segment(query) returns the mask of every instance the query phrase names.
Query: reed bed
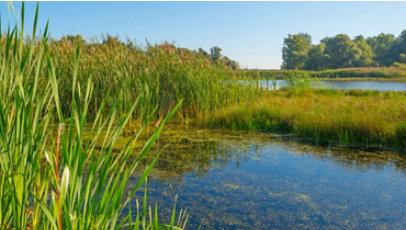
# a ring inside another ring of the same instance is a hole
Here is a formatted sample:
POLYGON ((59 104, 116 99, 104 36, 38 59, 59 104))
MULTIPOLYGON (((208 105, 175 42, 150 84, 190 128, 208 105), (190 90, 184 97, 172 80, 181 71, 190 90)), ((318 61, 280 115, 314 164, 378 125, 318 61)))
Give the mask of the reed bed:
POLYGON ((309 139, 315 142, 336 141, 346 145, 354 144, 373 145, 385 145, 402 147, 406 145, 406 94, 402 92, 381 92, 352 90, 346 91, 303 89, 286 89, 281 91, 269 92, 258 101, 236 106, 230 106, 220 109, 213 119, 207 120, 207 124, 213 127, 223 127, 235 129, 274 131, 294 134, 299 137, 309 139))
MULTIPOLYGON (((186 121, 190 118, 200 118, 210 116, 218 109, 228 104, 232 104, 258 96, 259 92, 257 85, 253 82, 245 85, 235 84, 233 80, 248 78, 245 74, 231 68, 221 61, 213 62, 210 57, 198 52, 183 48, 178 48, 171 44, 167 43, 153 45, 149 44, 146 48, 135 45, 131 40, 124 43, 113 37, 107 37, 99 43, 87 43, 80 46, 80 57, 77 72, 78 84, 86 85, 89 71, 95 86, 89 106, 89 114, 93 116, 100 106, 107 91, 112 95, 120 95, 116 98, 107 100, 105 107, 110 108, 115 103, 117 98, 122 106, 122 110, 128 109, 129 105, 140 95, 140 102, 132 119, 145 120, 154 108, 158 107, 157 119, 162 118, 179 100, 183 99, 183 106, 177 113, 177 118, 186 121)), ((72 72, 74 64, 73 62, 76 51, 76 43, 81 41, 81 36, 60 39, 56 41, 49 41, 48 53, 54 58, 60 88, 60 92, 64 113, 68 113, 70 109, 72 82, 69 76, 64 73, 72 72)))
MULTIPOLYGON (((85 73, 80 67, 81 63, 80 45, 76 45, 76 51, 72 57, 71 66, 62 68, 59 61, 49 46, 49 39, 47 30, 38 41, 36 31, 39 6, 36 11, 32 36, 28 39, 24 37, 24 3, 21 10, 21 25, 17 25, 1 35, 0 56, 0 93, 2 97, 0 101, 0 229, 180 229, 184 228, 188 217, 183 210, 177 215, 178 210, 174 205, 170 223, 160 223, 158 219, 158 207, 152 208, 147 206, 147 188, 142 198, 142 205, 133 206, 130 201, 135 198, 134 194, 146 183, 147 176, 161 153, 157 153, 151 163, 141 172, 135 185, 128 183, 129 179, 136 171, 140 162, 153 145, 166 122, 174 116, 182 101, 175 104, 162 119, 160 124, 145 143, 135 159, 129 161, 130 156, 134 155, 134 148, 149 119, 144 122, 136 135, 130 139, 118 153, 113 152, 118 139, 122 135, 124 128, 142 101, 141 93, 123 109, 115 96, 103 97, 98 108, 91 106, 98 83, 88 76, 82 83, 85 73), (91 126, 88 131, 92 138, 84 140, 85 125, 91 126), (64 87, 70 85, 68 101, 64 87), (92 109, 92 122, 88 123, 88 118, 92 109), (117 100, 107 108, 103 106, 117 100)), ((153 117, 154 108, 148 117, 153 117)))

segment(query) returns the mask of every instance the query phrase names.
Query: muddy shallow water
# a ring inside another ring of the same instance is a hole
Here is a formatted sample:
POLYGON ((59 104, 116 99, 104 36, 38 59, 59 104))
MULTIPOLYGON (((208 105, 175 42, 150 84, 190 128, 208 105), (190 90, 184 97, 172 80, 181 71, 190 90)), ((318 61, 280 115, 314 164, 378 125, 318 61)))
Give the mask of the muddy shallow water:
MULTIPOLYGON (((169 221, 175 196, 178 195, 177 207, 186 209, 190 215, 187 229, 195 229, 201 225, 203 229, 339 229, 347 228, 360 229, 402 229, 406 224, 406 155, 393 152, 376 151, 372 152, 334 147, 318 147, 301 143, 269 134, 226 131, 186 129, 168 126, 159 140, 156 151, 168 143, 172 142, 161 156, 149 180, 148 205, 158 204, 161 219, 169 221)), ((142 199, 142 190, 137 195, 138 199, 142 199)), ((136 176, 131 181, 136 184, 136 176)))

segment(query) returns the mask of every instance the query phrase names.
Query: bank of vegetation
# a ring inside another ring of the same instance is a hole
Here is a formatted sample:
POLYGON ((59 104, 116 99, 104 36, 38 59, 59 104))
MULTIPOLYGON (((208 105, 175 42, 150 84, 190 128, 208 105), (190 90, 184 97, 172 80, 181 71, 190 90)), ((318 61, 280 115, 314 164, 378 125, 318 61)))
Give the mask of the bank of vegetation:
POLYGON ((319 71, 311 70, 289 70, 285 69, 281 70, 243 70, 254 79, 262 79, 266 80, 281 79, 287 79, 291 74, 300 75, 308 75, 312 78, 319 79, 351 80, 369 80, 392 81, 406 81, 406 65, 398 64, 399 65, 388 67, 363 67, 345 68, 335 69, 317 70, 319 71))
POLYGON ((267 92, 260 100, 226 107, 217 112, 215 117, 207 122, 212 127, 222 127, 236 129, 290 133, 294 135, 317 143, 336 142, 347 145, 388 146, 404 147, 406 143, 406 92, 386 92, 353 90, 341 91, 322 89, 298 88, 291 88, 278 91, 267 92))

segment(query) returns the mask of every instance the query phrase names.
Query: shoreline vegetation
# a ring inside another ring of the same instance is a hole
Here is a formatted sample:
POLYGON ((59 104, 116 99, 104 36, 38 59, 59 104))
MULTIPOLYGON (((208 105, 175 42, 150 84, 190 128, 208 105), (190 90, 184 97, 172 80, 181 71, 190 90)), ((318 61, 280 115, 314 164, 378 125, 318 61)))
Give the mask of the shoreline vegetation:
POLYGON ((266 92, 262 99, 255 102, 249 102, 223 108, 207 123, 210 127, 262 131, 289 133, 305 140, 310 140, 314 143, 322 143, 337 142, 341 145, 348 146, 358 145, 403 148, 406 144, 406 106, 405 102, 406 92, 385 92, 352 90, 306 89, 292 89, 266 92))
POLYGON ((271 71, 260 72, 239 70, 235 62, 221 55, 221 48, 213 47, 209 53, 201 49, 195 51, 165 43, 141 47, 131 41, 123 42, 116 38, 108 36, 99 42, 87 42, 80 36, 66 36, 58 40, 49 37, 48 24, 42 36, 37 34, 38 5, 36 11, 32 34, 28 38, 24 32, 24 4, 22 4, 20 25, 12 27, 0 35, 0 96, 0 189, 1 203, 0 224, 6 229, 79 229, 83 226, 94 229, 144 228, 155 229, 183 229, 189 216, 174 205, 170 223, 161 224, 158 219, 158 207, 147 207, 147 188, 141 204, 133 202, 134 194, 147 184, 147 176, 158 160, 159 152, 140 176, 137 183, 129 189, 127 182, 143 158, 154 144, 166 123, 177 122, 183 125, 203 125, 208 127, 292 133, 298 137, 310 139, 316 143, 336 141, 344 145, 359 144, 401 147, 406 146, 406 94, 402 92, 385 92, 350 90, 344 91, 310 89, 312 77, 352 76, 357 77, 370 76, 384 77, 404 77, 403 67, 342 70, 311 72, 283 70, 277 73, 287 74, 291 88, 271 92, 262 90, 257 80, 275 73, 271 71), (123 135, 131 135, 125 146, 117 151, 117 139, 123 135), (149 135, 139 152, 133 153, 141 135, 149 135), (138 156, 134 161, 126 162, 134 153, 138 156), (252 80, 238 85, 237 80, 252 80), (135 125, 138 130, 126 130, 135 125))
POLYGON ((308 75, 315 80, 370 80, 385 81, 406 82, 406 65, 401 64, 396 66, 386 67, 362 67, 354 68, 332 69, 315 71, 311 70, 289 70, 285 69, 279 70, 242 70, 249 74, 253 78, 258 78, 264 80, 271 80, 276 79, 280 80, 289 78, 290 74, 303 75, 308 75))
MULTIPOLYGON (((99 86, 92 79, 90 70, 86 82, 82 84, 78 76, 80 53, 80 44, 76 44, 75 55, 71 56, 60 55, 67 59, 71 59, 71 66, 62 66, 50 47, 47 28, 42 36, 37 37, 38 4, 36 10, 32 36, 24 37, 24 3, 22 3, 21 14, 21 25, 15 26, 0 35, 0 94, 2 98, 0 102, 0 223, 1 229, 180 229, 184 229, 188 219, 188 214, 174 205, 169 223, 160 223, 158 216, 158 206, 150 207, 147 203, 147 176, 159 158, 160 153, 155 154, 153 159, 143 170, 138 168, 140 162, 153 146, 164 126, 182 104, 181 100, 169 109, 158 126, 151 133, 133 160, 127 160, 135 155, 134 149, 149 120, 145 120, 141 127, 117 152, 113 152, 132 114, 139 105, 140 97, 128 103, 128 108, 116 102, 106 109, 102 106, 93 111, 93 119, 89 120, 92 97, 99 86), (136 192, 144 188, 144 196, 134 202, 136 192), (136 170, 141 170, 135 183, 129 183, 136 170), (68 80, 70 96, 63 95, 68 80), (69 103, 69 111, 64 111, 64 103, 69 103), (90 130, 85 130, 85 125, 90 125, 90 130), (85 140, 84 133, 91 137, 85 140), (66 78, 61 77, 63 72, 66 78)), ((101 101, 102 105, 112 98, 117 98, 117 94, 105 98, 101 101)), ((146 116, 151 117, 154 111, 146 116)))

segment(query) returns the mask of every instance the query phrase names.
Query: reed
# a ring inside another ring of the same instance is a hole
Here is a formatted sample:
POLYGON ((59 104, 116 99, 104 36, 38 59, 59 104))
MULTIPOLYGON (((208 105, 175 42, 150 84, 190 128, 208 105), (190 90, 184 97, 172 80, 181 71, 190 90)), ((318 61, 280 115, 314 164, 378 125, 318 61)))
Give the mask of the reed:
MULTIPOLYGON (((0 70, 0 93, 2 97, 0 104, 0 223, 2 229, 174 229, 184 228, 187 221, 187 214, 182 211, 175 223, 176 208, 174 208, 170 223, 165 224, 158 222, 158 206, 153 213, 148 211, 146 191, 143 200, 143 207, 134 214, 125 210, 131 209, 130 200, 134 198, 135 193, 144 184, 149 173, 159 157, 159 153, 141 174, 134 186, 129 186, 128 179, 136 171, 140 162, 153 145, 166 122, 175 114, 182 102, 173 105, 157 128, 145 143, 134 160, 129 161, 142 130, 147 126, 147 118, 139 131, 118 153, 112 153, 116 144, 131 116, 140 105, 143 95, 140 91, 128 107, 122 108, 120 102, 112 103, 108 108, 104 106, 115 100, 115 96, 109 97, 105 96, 98 107, 91 107, 98 82, 87 76, 86 82, 82 79, 85 74, 80 67, 81 63, 80 46, 76 45, 76 54, 72 56, 71 67, 66 67, 62 72, 59 60, 51 50, 48 42, 49 38, 46 30, 40 41, 35 39, 39 6, 36 10, 32 37, 27 41, 24 37, 24 3, 21 12, 21 25, 17 25, 1 35, 0 70), (69 102, 63 89, 69 80, 69 102), (84 135, 85 128, 90 130, 92 138, 85 140, 84 135), (94 117, 92 123, 87 123, 91 109, 94 117), (96 150, 96 143, 102 143, 96 150), (69 109, 65 107, 68 102, 69 109)), ((149 118, 156 109, 152 107, 149 118)))

